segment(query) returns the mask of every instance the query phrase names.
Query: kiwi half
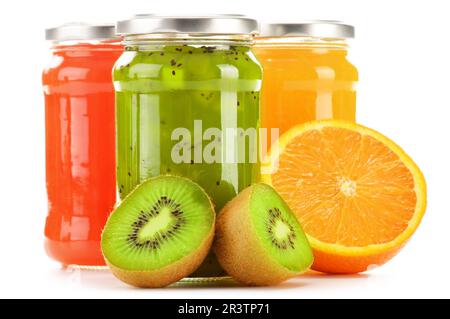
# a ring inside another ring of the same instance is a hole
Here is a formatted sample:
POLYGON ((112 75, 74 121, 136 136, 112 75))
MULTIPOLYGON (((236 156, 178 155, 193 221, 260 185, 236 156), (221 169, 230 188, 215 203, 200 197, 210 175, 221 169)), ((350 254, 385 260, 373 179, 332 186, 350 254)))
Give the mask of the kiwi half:
POLYGON ((273 285, 300 274, 308 269, 313 261, 313 254, 308 241, 298 221, 288 206, 271 186, 264 184, 254 184, 244 190, 224 207, 217 217, 216 230, 216 238, 214 246, 214 250, 219 262, 228 274, 238 281, 250 285, 273 285))
POLYGON ((145 181, 133 190, 120 204, 111 215, 103 231, 101 245, 104 256, 114 275, 121 280, 131 285, 141 287, 162 287, 175 282, 191 274, 202 262, 208 253, 211 246, 214 234, 215 215, 213 206, 208 196, 200 186, 188 179, 174 176, 160 176, 145 181))

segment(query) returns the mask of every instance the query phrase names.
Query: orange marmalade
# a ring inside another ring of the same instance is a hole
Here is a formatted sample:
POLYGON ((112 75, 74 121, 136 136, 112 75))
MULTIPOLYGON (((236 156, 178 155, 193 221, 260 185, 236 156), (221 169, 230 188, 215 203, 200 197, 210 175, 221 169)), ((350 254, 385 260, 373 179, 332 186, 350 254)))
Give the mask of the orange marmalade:
POLYGON ((358 80, 358 71, 347 58, 348 49, 347 38, 352 38, 354 34, 354 27, 331 21, 317 21, 315 22, 288 24, 271 24, 262 26, 261 36, 256 38, 256 42, 253 50, 261 63, 264 71, 261 98, 261 126, 269 129, 278 128, 280 135, 295 125, 314 120, 327 119, 337 119, 355 121, 356 101, 356 95, 355 86, 358 80))

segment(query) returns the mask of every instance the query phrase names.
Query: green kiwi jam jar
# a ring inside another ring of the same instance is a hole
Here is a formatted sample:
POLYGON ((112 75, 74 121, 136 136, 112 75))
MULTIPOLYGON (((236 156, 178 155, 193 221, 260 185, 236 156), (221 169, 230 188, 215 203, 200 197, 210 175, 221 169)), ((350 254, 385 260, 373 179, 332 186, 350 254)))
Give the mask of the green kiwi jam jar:
MULTIPOLYGON (((229 15, 206 17, 163 17, 152 15, 139 15, 131 19, 117 22, 117 31, 123 38, 125 50, 114 66, 113 75, 116 98, 117 160, 117 179, 119 195, 122 199, 144 180, 159 175, 177 175, 190 178, 204 188, 214 203, 217 212, 240 191, 258 180, 260 172, 260 158, 258 149, 260 109, 259 104, 262 68, 250 49, 258 26, 256 21, 242 16, 229 15)), ((220 277, 224 274, 211 253, 200 269, 195 272, 193 277, 220 277)))

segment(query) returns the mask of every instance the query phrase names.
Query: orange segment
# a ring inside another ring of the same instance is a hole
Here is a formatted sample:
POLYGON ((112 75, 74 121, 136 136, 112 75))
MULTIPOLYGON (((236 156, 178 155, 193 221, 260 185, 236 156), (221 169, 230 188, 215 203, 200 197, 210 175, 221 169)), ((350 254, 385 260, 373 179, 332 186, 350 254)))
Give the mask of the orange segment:
POLYGON ((352 273, 364 271, 372 265, 380 265, 393 257, 416 229, 424 213, 426 204, 426 185, 422 174, 417 166, 402 149, 393 142, 376 131, 353 123, 338 121, 317 121, 298 126, 285 133, 272 148, 271 173, 263 175, 263 180, 273 186, 287 202, 296 214, 309 238, 315 253, 315 262, 312 269, 334 273, 352 273))

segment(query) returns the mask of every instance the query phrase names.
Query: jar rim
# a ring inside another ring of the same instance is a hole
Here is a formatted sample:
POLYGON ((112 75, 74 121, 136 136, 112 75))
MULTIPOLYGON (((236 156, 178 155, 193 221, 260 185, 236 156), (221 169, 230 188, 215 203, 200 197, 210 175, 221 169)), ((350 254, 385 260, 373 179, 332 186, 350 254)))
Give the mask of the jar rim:
POLYGON ((249 46, 253 45, 255 39, 253 35, 243 34, 230 35, 216 34, 196 34, 174 33, 157 33, 151 34, 128 35, 124 36, 122 43, 126 46, 166 45, 178 45, 217 46, 224 45, 245 46, 249 46))

